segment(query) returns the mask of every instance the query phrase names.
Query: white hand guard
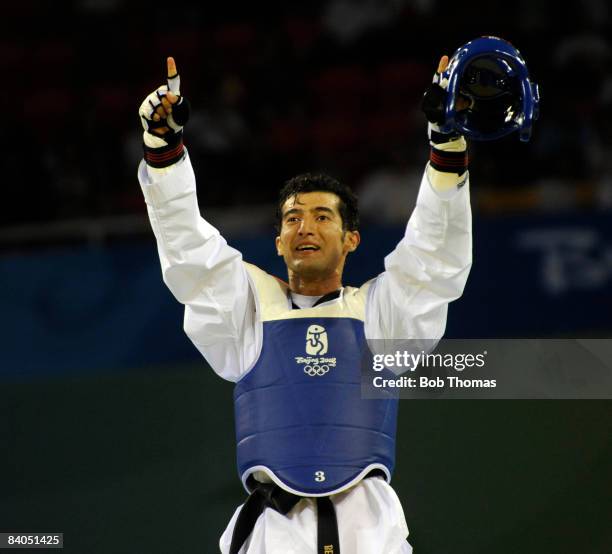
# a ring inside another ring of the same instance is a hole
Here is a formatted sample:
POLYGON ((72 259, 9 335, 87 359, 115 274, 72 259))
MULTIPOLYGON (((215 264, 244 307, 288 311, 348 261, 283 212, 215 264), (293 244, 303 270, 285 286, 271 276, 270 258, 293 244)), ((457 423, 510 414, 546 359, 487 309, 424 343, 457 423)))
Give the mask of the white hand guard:
POLYGON ((185 99, 180 96, 180 75, 176 74, 173 78, 167 78, 167 85, 160 86, 157 90, 148 95, 142 103, 139 109, 139 113, 142 125, 144 130, 143 135, 143 140, 146 146, 150 148, 159 148, 168 146, 173 137, 181 132, 188 117, 178 117, 186 115, 181 111, 180 107, 185 104, 185 99), (161 103, 161 99, 165 97, 168 90, 179 97, 179 101, 173 105, 173 113, 169 114, 167 118, 154 121, 153 116, 157 108, 161 103), (158 134, 155 130, 163 127, 169 127, 170 131, 165 134, 158 134), (164 140, 166 138, 170 139, 170 141, 164 140), (176 121, 180 120, 180 124, 176 121))
POLYGON ((184 97, 180 96, 180 78, 178 74, 167 80, 167 85, 161 86, 145 98, 139 109, 139 115, 143 129, 144 155, 146 163, 151 167, 162 168, 170 166, 182 159, 184 155, 183 138, 183 128, 189 117, 189 103, 184 97), (158 121, 153 120, 157 109, 162 103, 162 99, 171 91, 179 100, 172 105, 172 111, 166 116, 162 116, 158 121))

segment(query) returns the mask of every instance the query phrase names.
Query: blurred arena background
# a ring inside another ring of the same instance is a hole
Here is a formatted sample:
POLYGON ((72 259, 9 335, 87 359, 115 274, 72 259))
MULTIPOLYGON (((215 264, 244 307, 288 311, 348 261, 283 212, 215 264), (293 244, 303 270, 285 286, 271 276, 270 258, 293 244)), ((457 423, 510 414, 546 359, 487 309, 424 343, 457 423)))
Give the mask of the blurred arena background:
MULTIPOLYGON (((428 151, 419 100, 441 55, 482 34, 493 34, 512 41, 525 57, 542 96, 541 118, 528 145, 511 136, 498 142, 470 144, 475 243, 473 269, 464 296, 450 307, 447 337, 610 337, 612 329, 612 7, 604 0, 562 4, 546 0, 513 2, 444 2, 437 0, 336 0, 302 3, 210 4, 108 0, 24 1, 3 5, 0 68, 4 76, 3 198, 0 208, 0 532, 64 532, 67 553, 152 553, 215 552, 219 535, 244 495, 234 466, 231 386, 214 375, 182 332, 182 310, 162 283, 155 245, 135 173, 142 151, 137 109, 144 96, 164 81, 166 55, 174 56, 194 111, 185 138, 195 168, 201 211, 252 262, 285 278, 272 243, 276 192, 287 178, 304 171, 323 170, 352 185, 361 198, 363 244, 347 266, 346 284, 359 285, 382 270, 383 255, 394 247, 410 214, 428 151)), ((612 551, 611 510, 612 412, 609 401, 420 401, 401 404, 398 462, 394 483, 403 504, 416 554, 555 553, 608 554, 612 551)))

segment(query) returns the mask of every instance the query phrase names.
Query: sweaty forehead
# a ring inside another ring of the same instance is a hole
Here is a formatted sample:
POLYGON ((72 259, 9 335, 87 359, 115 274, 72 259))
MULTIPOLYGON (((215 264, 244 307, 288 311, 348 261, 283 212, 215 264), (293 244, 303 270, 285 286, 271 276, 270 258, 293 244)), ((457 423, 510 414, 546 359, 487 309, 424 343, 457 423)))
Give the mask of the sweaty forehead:
POLYGON ((314 191, 315 192, 298 193, 287 198, 283 206, 283 213, 291 209, 310 210, 322 207, 331 209, 335 213, 339 214, 339 206, 340 198, 335 194, 330 192, 314 191))

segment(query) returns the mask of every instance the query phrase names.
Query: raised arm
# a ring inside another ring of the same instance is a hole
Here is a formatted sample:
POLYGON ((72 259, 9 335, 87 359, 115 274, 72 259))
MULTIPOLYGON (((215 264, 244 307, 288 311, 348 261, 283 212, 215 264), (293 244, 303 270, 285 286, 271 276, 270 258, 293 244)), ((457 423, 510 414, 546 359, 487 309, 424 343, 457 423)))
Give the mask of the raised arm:
MULTIPOLYGON (((429 134, 431 155, 423 176, 416 206, 406 228, 405 235, 392 253, 385 258, 385 271, 374 280, 370 289, 366 314, 366 335, 371 339, 439 339, 445 331, 448 303, 458 298, 463 292, 472 262, 471 210, 470 205, 466 145, 464 137, 455 134, 443 135, 435 124, 429 122, 429 134)), ((442 56, 433 82, 438 84, 440 75, 448 63, 448 57, 442 56)))
POLYGON ((139 167, 138 176, 147 206, 147 211, 156 240, 164 281, 178 301, 186 306, 184 324, 185 332, 219 375, 233 381, 238 379, 250 362, 251 352, 257 346, 253 298, 240 252, 231 247, 213 226, 201 217, 197 200, 195 178, 187 152, 183 145, 183 127, 189 118, 189 105, 180 92, 180 78, 173 58, 167 58, 167 85, 160 87, 145 99, 139 111, 144 130, 143 137, 145 156, 139 167))

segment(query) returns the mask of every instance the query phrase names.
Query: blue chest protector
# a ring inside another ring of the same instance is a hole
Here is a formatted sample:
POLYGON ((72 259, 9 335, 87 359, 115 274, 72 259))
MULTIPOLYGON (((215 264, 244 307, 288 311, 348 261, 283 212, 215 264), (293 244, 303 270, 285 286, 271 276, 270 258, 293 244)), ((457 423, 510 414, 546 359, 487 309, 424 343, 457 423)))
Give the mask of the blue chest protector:
MULTIPOLYGON (((263 346, 256 364, 235 386, 234 395, 238 469, 245 487, 249 476, 261 470, 286 491, 306 496, 319 496, 333 494, 352 486, 374 469, 380 469, 389 481, 394 465, 397 412, 397 399, 374 400, 361 398, 361 364, 368 359, 363 320, 341 315, 348 312, 342 298, 335 301, 336 310, 322 307, 303 310, 291 310, 284 295, 286 318, 277 312, 273 320, 263 321, 263 346), (319 310, 322 317, 315 317, 319 310), (326 317, 331 312, 335 317, 326 317)), ((266 291, 258 290, 258 302, 261 307, 266 301, 266 291)))

